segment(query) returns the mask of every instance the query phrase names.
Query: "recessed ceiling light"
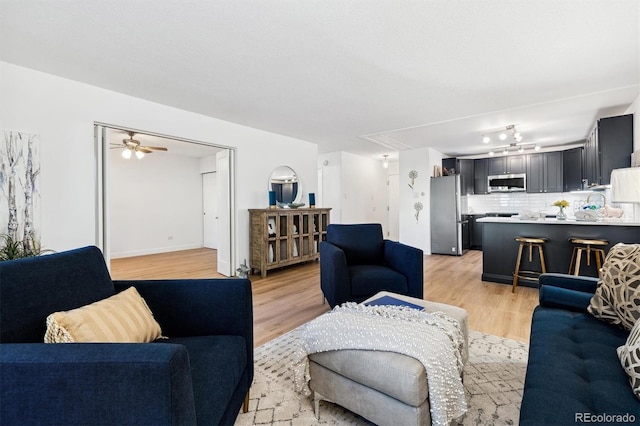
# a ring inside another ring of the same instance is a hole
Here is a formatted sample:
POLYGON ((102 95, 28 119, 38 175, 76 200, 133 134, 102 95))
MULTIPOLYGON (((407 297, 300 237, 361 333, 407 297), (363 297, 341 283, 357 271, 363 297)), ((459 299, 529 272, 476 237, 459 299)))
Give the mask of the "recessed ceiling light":
POLYGON ((499 134, 499 139, 503 141, 506 140, 507 136, 508 135, 504 132, 499 134))
POLYGON ((534 151, 539 151, 540 150, 540 146, 538 145, 536 145, 534 149, 536 150, 534 151))
POLYGON ((484 143, 489 143, 490 141, 490 137, 488 136, 483 136, 482 141, 484 143))
POLYGON ((490 156, 494 156, 494 152, 492 151, 490 151, 489 154, 490 156))

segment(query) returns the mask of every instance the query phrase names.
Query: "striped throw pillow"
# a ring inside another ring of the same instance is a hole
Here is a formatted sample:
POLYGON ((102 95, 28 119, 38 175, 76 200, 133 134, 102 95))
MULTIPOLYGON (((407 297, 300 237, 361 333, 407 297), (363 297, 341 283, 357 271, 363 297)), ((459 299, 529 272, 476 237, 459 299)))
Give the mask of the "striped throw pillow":
POLYGON ((146 303, 133 286, 121 292, 103 300, 72 310, 53 313, 47 317, 46 322, 47 328, 44 339, 45 343, 96 342, 136 342, 141 343, 153 341, 161 336, 161 329, 146 303))

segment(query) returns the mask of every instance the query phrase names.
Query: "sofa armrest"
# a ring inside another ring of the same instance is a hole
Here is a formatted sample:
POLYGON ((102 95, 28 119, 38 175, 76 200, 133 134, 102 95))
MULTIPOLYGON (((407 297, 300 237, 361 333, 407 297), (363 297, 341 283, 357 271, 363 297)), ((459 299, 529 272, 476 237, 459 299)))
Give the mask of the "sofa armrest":
POLYGON ((27 343, 25 344, 0 344, 0 416, 3 424, 74 424, 78 425, 99 424, 196 424, 196 418, 189 359, 186 348, 180 345, 158 343, 140 344, 82 344, 61 344, 27 343))
POLYGON ((597 287, 598 278, 553 273, 541 274, 539 280, 539 297, 540 305, 545 306, 572 310, 573 311, 585 311, 597 287))
POLYGON ((337 246, 326 241, 320 242, 320 267, 321 289, 327 301, 332 308, 336 305, 343 303, 350 300, 351 286, 349 271, 344 251, 337 246))
MULTIPOLYGON (((246 341, 248 368, 253 374, 253 319, 251 282, 247 279, 227 278, 225 279, 193 279, 113 281, 117 292, 121 291, 133 285, 145 300, 162 329, 163 335, 170 337, 181 337, 215 335, 241 335, 246 341)), ((254 379, 252 373, 250 379, 254 379)))
POLYGON ((403 274, 407 279, 409 295, 423 300, 424 285, 423 256, 423 251, 417 248, 413 247, 397 242, 389 240, 384 240, 384 255, 385 265, 403 274))

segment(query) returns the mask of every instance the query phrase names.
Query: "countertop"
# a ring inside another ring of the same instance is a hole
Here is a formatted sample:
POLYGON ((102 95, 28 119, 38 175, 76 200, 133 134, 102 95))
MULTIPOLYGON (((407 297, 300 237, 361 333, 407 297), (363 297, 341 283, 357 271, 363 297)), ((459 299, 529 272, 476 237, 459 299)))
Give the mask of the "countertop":
POLYGON ((477 222, 484 223, 482 222, 497 223, 509 223, 514 224, 518 223, 525 224, 561 225, 580 225, 591 226, 595 225, 602 226, 602 225, 609 226, 636 226, 640 227, 640 223, 625 221, 615 218, 606 219, 602 221, 579 221, 575 219, 558 220, 550 218, 534 220, 521 220, 516 217, 485 217, 477 220, 477 222))

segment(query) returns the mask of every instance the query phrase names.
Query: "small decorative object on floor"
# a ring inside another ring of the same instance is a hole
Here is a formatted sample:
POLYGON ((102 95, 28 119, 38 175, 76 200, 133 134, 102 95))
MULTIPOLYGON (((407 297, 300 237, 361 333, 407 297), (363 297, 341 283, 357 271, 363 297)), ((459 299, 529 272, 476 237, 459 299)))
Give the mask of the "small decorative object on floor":
POLYGON ((553 206, 559 207, 559 211, 556 215, 556 219, 559 220, 566 220, 567 216, 565 212, 564 213, 564 208, 568 207, 569 206, 569 202, 565 200, 561 200, 557 201, 554 201, 553 206))
POLYGON ((315 193, 310 193, 308 194, 309 200, 309 207, 311 208, 315 208, 315 193))
POLYGON ((246 259, 245 259, 243 264, 241 264, 237 270, 238 276, 240 278, 248 278, 249 273, 250 269, 247 265, 246 263, 246 259))

